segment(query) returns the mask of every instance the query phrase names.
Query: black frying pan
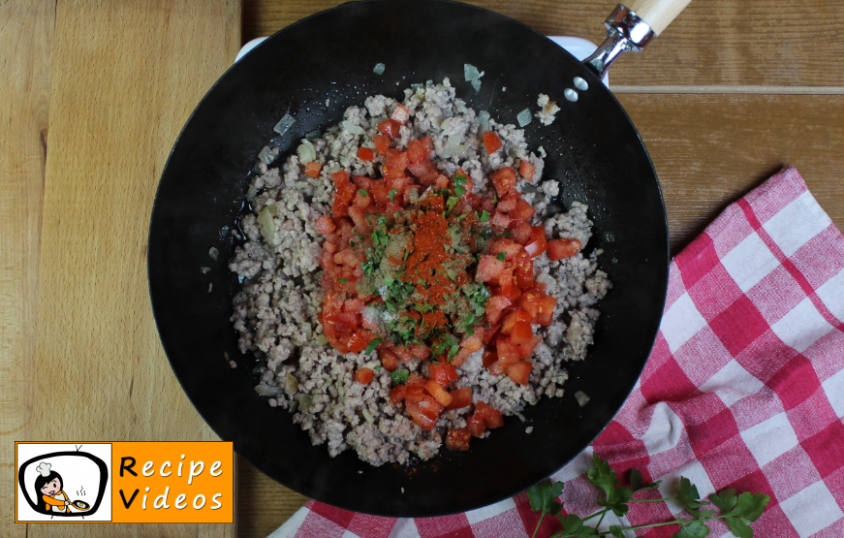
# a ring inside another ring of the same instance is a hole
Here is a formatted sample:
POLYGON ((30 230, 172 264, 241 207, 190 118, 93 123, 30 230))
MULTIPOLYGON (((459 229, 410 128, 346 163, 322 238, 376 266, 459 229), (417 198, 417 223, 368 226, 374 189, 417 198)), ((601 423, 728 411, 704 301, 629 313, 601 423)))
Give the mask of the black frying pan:
POLYGON ((523 24, 484 9, 441 0, 371 1, 346 4, 310 17, 275 34, 230 69, 206 95, 180 134, 161 179, 151 220, 148 261, 151 299, 161 340, 175 373, 196 408, 222 439, 233 441, 237 452, 264 473, 304 495, 350 510, 390 516, 432 516, 477 508, 513 495, 553 473, 584 449, 613 418, 636 382, 654 342, 664 304, 669 252, 665 209, 656 175, 639 135, 620 105, 592 72, 551 41, 523 24), (545 176, 562 182, 561 206, 583 198, 589 203, 595 234, 587 249, 602 249, 601 265, 615 285, 600 307, 603 312, 587 362, 572 364, 565 398, 543 400, 523 413, 534 429, 530 436, 516 417, 486 440, 473 440, 470 452, 443 455, 412 470, 388 465, 376 469, 358 460, 352 450, 332 459, 324 446, 314 447, 285 410, 271 408, 254 391, 253 358, 239 355, 230 322, 232 296, 240 287, 225 266, 233 251, 233 236, 220 231, 235 224, 258 152, 271 139, 284 150, 295 147, 304 133, 340 122, 345 107, 361 104, 367 95, 380 93, 401 99, 401 90, 413 82, 441 81, 446 75, 469 105, 509 124, 524 107, 535 111, 538 93, 548 93, 563 109, 554 125, 543 127, 535 119, 525 130, 532 149, 542 144, 548 153, 545 176), (486 72, 479 94, 463 81, 464 62, 486 72), (590 85, 573 104, 562 97, 577 75, 590 85), (271 128, 288 111, 298 119, 291 131, 279 139, 271 128), (579 390, 589 394, 591 402, 581 409, 572 395, 579 390), (387 65, 383 76, 372 73, 376 62, 387 65), (223 352, 238 362, 238 369, 230 369, 223 352), (208 256, 210 246, 220 250, 216 261, 208 256))

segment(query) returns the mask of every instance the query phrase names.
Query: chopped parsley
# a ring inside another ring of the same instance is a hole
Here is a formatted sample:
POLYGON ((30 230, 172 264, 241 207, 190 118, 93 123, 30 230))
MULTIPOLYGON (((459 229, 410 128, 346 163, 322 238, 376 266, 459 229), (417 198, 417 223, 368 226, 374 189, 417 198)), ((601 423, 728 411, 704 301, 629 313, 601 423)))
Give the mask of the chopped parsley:
POLYGON ((496 256, 496 259, 499 261, 505 261, 506 255, 507 254, 503 252, 499 252, 496 256))
POLYGON ((484 210, 483 210, 478 219, 480 223, 484 223, 488 222, 490 217, 490 213, 488 211, 484 210))
POLYGON ((397 189, 393 189, 389 191, 389 195, 390 203, 394 203, 394 198, 397 193, 398 193, 397 189))
POLYGON ((368 196, 368 192, 363 189, 358 189, 358 194, 363 197, 364 197, 368 196))
POLYGON ((409 370, 396 370, 390 373, 392 383, 395 385, 405 384, 407 382, 409 375, 409 370))
POLYGON ((363 353, 367 355, 372 353, 376 348, 379 345, 384 341, 383 338, 378 338, 372 339, 363 353))

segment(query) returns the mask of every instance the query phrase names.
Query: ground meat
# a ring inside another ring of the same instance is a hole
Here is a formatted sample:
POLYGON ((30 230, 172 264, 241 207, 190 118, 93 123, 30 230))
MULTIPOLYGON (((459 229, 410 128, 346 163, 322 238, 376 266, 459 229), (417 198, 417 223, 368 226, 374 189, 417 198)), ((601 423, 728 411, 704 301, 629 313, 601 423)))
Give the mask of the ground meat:
MULTIPOLYGON (((442 413, 433 431, 423 431, 405 414, 404 403, 390 403, 391 378, 374 354, 339 352, 328 345, 318 318, 324 297, 319 262, 322 238, 313 225, 320 216, 330 214, 334 190, 331 174, 342 169, 350 175, 374 175, 385 159, 379 155, 367 163, 357 158, 359 147, 373 148, 378 124, 388 118, 398 103, 381 95, 366 97, 363 107, 348 107, 341 122, 310 141, 322 170, 316 179, 304 174, 304 165, 295 151, 277 168, 258 161, 248 195, 252 210, 238 222, 246 242, 237 248, 228 266, 244 285, 242 291, 235 296, 231 320, 239 338, 240 351, 255 358, 254 370, 261 378, 255 392, 268 397, 269 405, 292 412, 294 422, 307 432, 314 444, 325 444, 332 457, 350 448, 364 461, 376 466, 388 463, 406 464, 415 458, 426 460, 438 455, 447 429, 465 427, 468 408, 442 413), (362 367, 377 369, 373 381, 364 386, 354 380, 354 372, 362 367)), ((532 225, 544 227, 548 238, 576 238, 586 247, 591 235, 592 222, 587 218, 587 206, 575 201, 568 212, 545 218, 544 211, 551 198, 560 195, 560 184, 554 180, 543 181, 545 149, 530 152, 522 130, 488 119, 487 128, 497 133, 504 148, 488 156, 481 141, 482 129, 476 112, 464 104, 446 78, 441 85, 430 83, 404 91, 409 120, 400 130, 396 146, 403 150, 411 140, 431 136, 437 168, 450 177, 460 166, 473 180, 475 194, 492 196, 493 188, 486 179, 493 171, 527 160, 535 166, 533 182, 521 181, 517 186, 537 210, 532 225)), ((569 259, 552 262, 545 253, 535 259, 536 277, 558 301, 550 326, 533 328, 544 340, 535 349, 529 386, 516 385, 508 376, 492 376, 482 364, 482 350, 472 354, 459 368, 458 387, 472 387, 474 400, 488 403, 506 415, 515 415, 544 396, 561 398, 568 375, 565 362, 584 359, 600 312, 593 307, 612 288, 606 274, 597 268, 598 250, 586 257, 581 253, 569 259)), ((541 94, 539 118, 548 125, 559 109, 541 94)), ((415 359, 405 366, 412 372, 425 372, 429 363, 415 359)), ((279 148, 266 148, 265 159, 276 158, 279 148)))

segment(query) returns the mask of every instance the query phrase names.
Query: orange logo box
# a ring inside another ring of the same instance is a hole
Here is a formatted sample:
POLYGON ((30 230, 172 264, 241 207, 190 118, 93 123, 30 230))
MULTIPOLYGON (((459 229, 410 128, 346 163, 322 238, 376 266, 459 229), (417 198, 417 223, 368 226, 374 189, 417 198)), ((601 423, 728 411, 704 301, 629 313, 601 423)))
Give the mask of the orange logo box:
POLYGON ((234 482, 233 447, 231 442, 114 442, 112 454, 112 523, 233 523, 234 482))

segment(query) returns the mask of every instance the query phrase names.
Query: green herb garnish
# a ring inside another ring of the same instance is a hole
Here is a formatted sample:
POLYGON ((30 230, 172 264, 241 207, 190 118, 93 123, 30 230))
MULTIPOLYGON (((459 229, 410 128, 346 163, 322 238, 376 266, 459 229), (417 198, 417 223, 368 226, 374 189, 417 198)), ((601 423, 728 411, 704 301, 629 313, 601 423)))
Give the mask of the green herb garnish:
POLYGON ((394 198, 397 193, 398 193, 397 189, 393 189, 389 191, 389 199, 391 203, 394 203, 394 198))
POLYGON ((363 197, 364 197, 368 196, 368 192, 363 189, 359 189, 358 192, 359 195, 363 197))
POLYGON ((489 211, 483 210, 478 220, 482 223, 488 222, 490 215, 489 211))
POLYGON ((384 341, 383 338, 378 337, 370 341, 369 345, 367 347, 363 353, 367 355, 373 352, 376 348, 379 345, 384 341))
POLYGON ((342 277, 337 280, 341 283, 346 283, 347 281, 347 279, 342 277))
POLYGON ((697 489, 687 478, 681 476, 678 497, 636 500, 632 498, 637 492, 658 489, 660 482, 643 485, 641 473, 635 469, 631 470, 629 487, 620 485, 616 473, 606 462, 593 453, 593 468, 588 471, 589 482, 603 491, 603 498, 596 503, 604 508, 582 519, 575 514, 561 515, 562 504, 556 499, 562 494, 564 483, 546 480, 528 489, 527 493, 532 510, 541 514, 532 537, 536 538, 545 515, 556 516, 562 524, 562 530, 548 538, 597 538, 611 535, 617 538, 624 538, 624 531, 634 531, 657 526, 676 525, 680 528, 671 538, 703 538, 710 533, 705 522, 719 519, 723 519, 731 533, 740 538, 753 538, 753 532, 749 524, 759 518, 770 501, 770 497, 764 494, 745 492, 737 495, 735 489, 729 488, 709 496, 709 501, 700 501, 697 489), (625 516, 631 502, 655 502, 660 501, 677 501, 694 518, 624 527, 613 525, 606 531, 598 530, 606 514, 612 512, 619 517, 625 516), (713 504, 722 512, 716 516, 716 510, 700 510, 701 506, 713 504), (599 518, 594 526, 586 525, 586 521, 599 518))
POLYGON ((390 374, 393 385, 397 385, 404 384, 408 381, 409 373, 407 370, 395 370, 390 374))
POLYGON ((496 256, 496 259, 499 261, 505 261, 506 255, 507 254, 503 252, 499 252, 496 256))

